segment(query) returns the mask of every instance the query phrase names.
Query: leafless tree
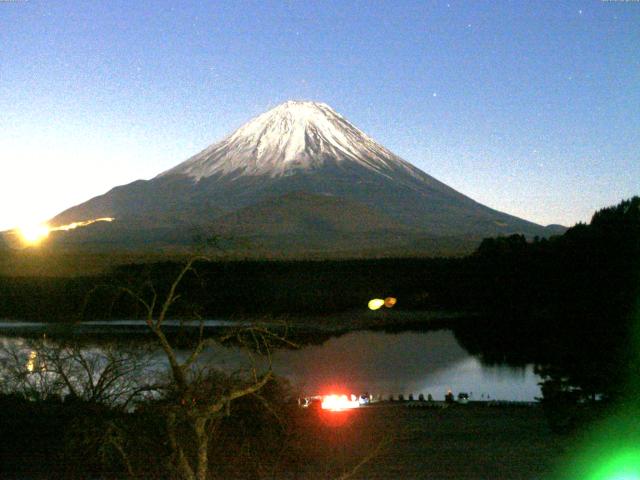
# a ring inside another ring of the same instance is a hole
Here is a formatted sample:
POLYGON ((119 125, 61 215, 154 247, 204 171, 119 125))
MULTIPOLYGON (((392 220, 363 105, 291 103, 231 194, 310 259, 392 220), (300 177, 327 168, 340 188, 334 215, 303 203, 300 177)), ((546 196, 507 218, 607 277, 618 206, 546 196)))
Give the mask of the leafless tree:
POLYGON ((155 382, 156 375, 151 373, 154 368, 154 364, 149 353, 139 349, 127 349, 122 346, 104 345, 99 348, 89 349, 74 342, 64 345, 42 338, 18 344, 14 343, 5 343, 0 349, 2 368, 0 374, 2 389, 5 393, 18 393, 29 399, 42 400, 54 396, 62 398, 70 396, 74 398, 88 402, 98 403, 126 410, 135 402, 151 392, 158 391, 160 385, 155 382))
POLYGON ((274 379, 271 361, 271 354, 273 342, 286 342, 284 337, 273 333, 261 326, 242 327, 216 341, 223 342, 237 341, 251 358, 250 367, 233 375, 225 375, 214 366, 202 365, 199 361, 204 351, 214 340, 204 338, 204 321, 200 318, 198 339, 187 355, 179 355, 163 329, 170 308, 179 299, 178 288, 184 277, 193 270, 194 263, 202 258, 194 257, 187 262, 175 278, 162 301, 152 284, 148 286, 148 298, 128 288, 121 289, 143 307, 147 326, 155 337, 169 365, 171 377, 161 409, 166 419, 166 431, 173 458, 172 463, 179 478, 186 480, 206 480, 209 476, 209 444, 219 420, 230 412, 232 402, 246 396, 255 395, 259 398, 259 391, 274 379), (257 361, 256 354, 262 356, 266 361, 257 361))

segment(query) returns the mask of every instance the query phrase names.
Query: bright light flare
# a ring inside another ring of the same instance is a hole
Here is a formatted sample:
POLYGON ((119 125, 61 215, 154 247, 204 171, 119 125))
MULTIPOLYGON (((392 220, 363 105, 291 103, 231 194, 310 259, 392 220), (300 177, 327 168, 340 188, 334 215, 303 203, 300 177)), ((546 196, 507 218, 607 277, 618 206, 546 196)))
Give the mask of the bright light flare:
POLYGON ((398 300, 394 297, 387 297, 384 299, 374 298, 368 302, 368 308, 371 310, 378 310, 383 306, 387 308, 391 308, 395 306, 398 300))
POLYGON ((104 217, 85 221, 73 222, 69 224, 57 227, 50 229, 53 231, 67 231, 75 229, 79 227, 83 227, 98 222, 111 222, 115 219, 112 217, 104 217))
POLYGON ((352 395, 348 398, 347 395, 339 395, 333 394, 324 396, 320 407, 324 410, 328 410, 336 412, 341 411, 357 408, 360 406, 359 402, 355 395, 352 395))
POLYGON ((48 226, 44 224, 38 224, 34 225, 30 225, 18 228, 18 232, 23 242, 27 245, 35 245, 39 243, 48 237, 50 230, 48 226))
POLYGON ((603 456, 593 470, 592 475, 588 477, 588 480, 640 480, 640 450, 625 450, 614 453, 607 457, 603 456))
POLYGON ((380 299, 376 298, 377 299, 373 299, 368 302, 368 308, 371 310, 377 310, 381 308, 385 303, 384 299, 380 299))
POLYGON ((99 222, 111 222, 115 219, 111 217, 103 217, 84 221, 72 222, 72 223, 55 227, 51 227, 43 223, 23 226, 16 229, 10 233, 17 234, 21 246, 36 246, 45 240, 51 232, 58 231, 67 231, 86 226, 99 222))

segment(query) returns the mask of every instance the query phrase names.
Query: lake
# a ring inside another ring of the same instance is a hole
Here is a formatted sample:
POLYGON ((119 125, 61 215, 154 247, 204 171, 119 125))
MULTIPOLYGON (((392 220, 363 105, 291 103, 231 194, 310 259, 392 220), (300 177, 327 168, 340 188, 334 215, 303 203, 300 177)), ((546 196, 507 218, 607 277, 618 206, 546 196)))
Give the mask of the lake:
MULTIPOLYGON (((463 350, 450 330, 442 330, 421 332, 411 331, 396 333, 360 330, 329 338, 321 344, 303 346, 297 350, 287 349, 276 350, 272 358, 274 370, 278 375, 286 377, 301 394, 310 395, 341 391, 360 394, 365 392, 387 398, 391 395, 432 395, 435 400, 442 400, 447 390, 470 393, 472 400, 532 401, 541 395, 538 383, 541 379, 534 373, 532 365, 516 368, 509 366, 486 366, 463 350)), ((110 339, 125 342, 136 332, 145 332, 141 322, 128 320, 117 322, 89 322, 81 326, 81 333, 91 332, 92 336, 108 335, 110 339)), ((205 351, 201 359, 203 363, 216 365, 231 372, 248 363, 246 354, 238 348, 215 345, 205 351)), ((0 343, 5 346, 25 347, 28 335, 45 330, 48 325, 22 322, 0 322, 0 343)), ((213 329, 237 324, 223 320, 208 320, 206 328, 213 329)), ((87 349, 96 349, 95 340, 87 340, 87 349)), ((167 325, 175 328, 178 324, 174 322, 167 325)))

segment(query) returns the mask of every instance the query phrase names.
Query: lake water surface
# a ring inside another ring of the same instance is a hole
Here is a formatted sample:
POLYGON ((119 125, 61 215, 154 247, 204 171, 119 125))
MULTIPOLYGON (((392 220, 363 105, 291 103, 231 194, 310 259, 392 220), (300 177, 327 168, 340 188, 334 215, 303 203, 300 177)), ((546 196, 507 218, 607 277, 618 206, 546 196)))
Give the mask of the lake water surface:
MULTIPOLYGON (((357 331, 330 338, 320 345, 308 345, 296 350, 282 349, 275 352, 272 359, 275 372, 287 378, 302 394, 311 395, 340 390, 359 394, 366 392, 386 398, 390 395, 432 395, 435 400, 441 400, 450 388, 454 393, 467 392, 476 400, 486 399, 516 401, 531 401, 540 396, 539 377, 534 374, 532 366, 517 368, 506 366, 486 366, 470 355, 460 346, 451 332, 447 330, 438 331, 389 333, 370 331, 357 331)), ((203 354, 202 361, 232 371, 246 363, 246 354, 237 348, 215 345, 203 354)), ((28 324, 20 322, 0 323, 0 344, 26 346, 26 338, 15 332, 25 327, 33 332, 44 328, 44 324, 28 324)), ((123 343, 132 332, 126 328, 141 326, 139 321, 123 321, 118 323, 94 322, 86 327, 108 333, 115 338, 121 333, 123 343)), ((208 322, 209 327, 228 326, 230 322, 214 320, 208 322)))

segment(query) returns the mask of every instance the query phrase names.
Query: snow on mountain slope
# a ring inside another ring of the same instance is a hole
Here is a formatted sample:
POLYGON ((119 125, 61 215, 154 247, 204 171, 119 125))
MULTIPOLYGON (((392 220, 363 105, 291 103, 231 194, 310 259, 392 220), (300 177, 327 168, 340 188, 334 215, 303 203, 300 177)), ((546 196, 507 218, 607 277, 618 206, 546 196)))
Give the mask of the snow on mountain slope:
POLYGON ((384 176, 391 177, 394 170, 400 169, 414 176, 420 175, 416 169, 373 140, 326 104, 303 101, 288 101, 254 118, 220 142, 213 145, 159 176, 182 174, 197 180, 219 174, 226 176, 256 175, 285 176, 296 171, 310 171, 328 162, 352 162, 384 176))
POLYGON ((192 229, 224 230, 236 237, 265 242, 268 237, 274 250, 279 250, 278 242, 283 241, 282 250, 302 251, 323 245, 332 251, 378 250, 382 252, 413 249, 417 245, 432 253, 433 243, 424 244, 425 239, 463 239, 470 251, 482 237, 516 233, 544 236, 549 233, 541 226, 482 205, 408 163, 369 137, 324 103, 289 101, 253 119, 219 142, 150 180, 141 180, 113 188, 108 192, 62 212, 49 222, 54 226, 101 217, 116 218, 107 228, 87 230, 86 235, 96 232, 93 240, 70 234, 68 241, 75 239, 84 245, 109 243, 117 246, 148 248, 153 244, 179 245, 188 243, 192 229))

